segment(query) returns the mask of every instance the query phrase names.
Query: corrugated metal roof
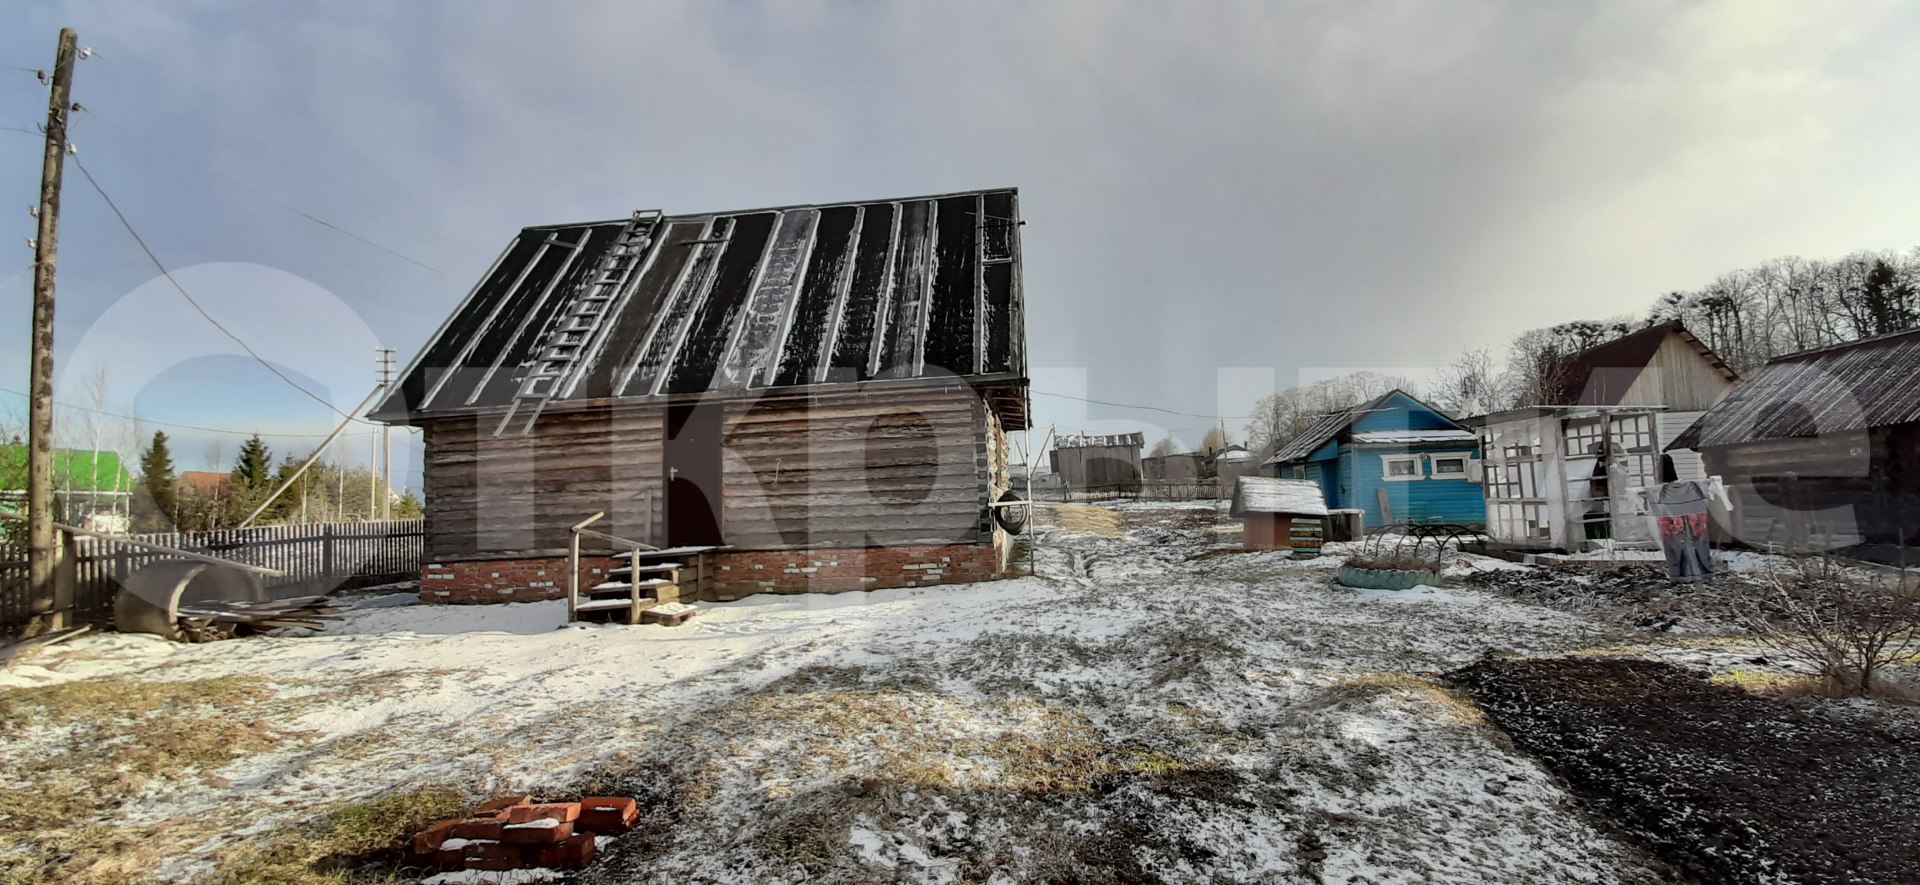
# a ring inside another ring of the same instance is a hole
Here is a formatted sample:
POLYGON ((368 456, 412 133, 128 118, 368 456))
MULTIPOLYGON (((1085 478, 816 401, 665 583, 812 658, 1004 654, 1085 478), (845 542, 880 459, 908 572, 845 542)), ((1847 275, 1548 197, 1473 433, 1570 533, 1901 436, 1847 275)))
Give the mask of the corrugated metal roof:
POLYGON ((1815 436, 1920 421, 1920 329, 1777 357, 1733 388, 1727 397, 1674 439, 1668 449, 1694 449, 1767 440, 1815 436))
MULTIPOLYGON (((576 401, 960 376, 1022 378, 1026 370, 1016 190, 999 189, 900 199, 649 218, 649 237, 558 383, 552 407, 576 401)), ((605 263, 631 222, 615 221, 527 228, 520 233, 403 375, 397 392, 373 412, 389 421, 452 411, 498 409, 508 406, 570 312, 611 266, 605 263)))
POLYGON ((1321 417, 1267 460, 1266 464, 1282 463, 1307 457, 1348 426, 1364 409, 1356 408, 1333 413, 1321 417))
POLYGON ((1257 513, 1278 513, 1305 516, 1325 516, 1328 512, 1321 487, 1315 482, 1243 475, 1238 478, 1229 515, 1236 518, 1257 513))

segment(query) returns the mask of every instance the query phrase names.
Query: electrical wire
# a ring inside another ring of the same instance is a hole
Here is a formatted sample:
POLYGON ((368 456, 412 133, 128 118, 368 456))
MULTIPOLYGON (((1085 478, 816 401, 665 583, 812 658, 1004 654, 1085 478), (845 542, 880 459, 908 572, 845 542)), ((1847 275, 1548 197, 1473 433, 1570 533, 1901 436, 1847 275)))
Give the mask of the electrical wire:
POLYGON ((38 131, 30 128, 8 127, 0 127, 0 131, 17 132, 32 135, 41 135, 38 131))
MULTIPOLYGON (((129 420, 144 424, 240 436, 255 435, 266 437, 322 438, 330 434, 324 433, 290 433, 284 432, 274 433, 210 427, 155 420, 55 401, 56 406, 63 409, 70 409, 129 420)), ((0 392, 26 398, 27 393, 0 386, 0 392)), ((355 436, 377 432, 377 428, 348 434, 355 436)))
POLYGON ((221 175, 231 183, 261 199, 335 232, 444 277, 451 278, 446 272, 379 243, 315 216, 255 189, 229 176, 221 175))
POLYGON ((213 317, 177 280, 138 233, 124 214, 81 162, 74 156, 74 164, 107 205, 156 268, 203 318, 237 344, 254 360, 288 385, 343 418, 371 426, 368 422, 340 410, 330 402, 297 383, 262 357, 248 344, 213 317))
POLYGON ((1034 394, 1112 407, 1165 413, 1184 417, 1203 418, 1213 420, 1230 420, 1235 421, 1246 420, 1248 416, 1224 416, 1186 412, 1158 407, 1121 403, 1091 399, 1069 395, 1035 390, 1034 394))

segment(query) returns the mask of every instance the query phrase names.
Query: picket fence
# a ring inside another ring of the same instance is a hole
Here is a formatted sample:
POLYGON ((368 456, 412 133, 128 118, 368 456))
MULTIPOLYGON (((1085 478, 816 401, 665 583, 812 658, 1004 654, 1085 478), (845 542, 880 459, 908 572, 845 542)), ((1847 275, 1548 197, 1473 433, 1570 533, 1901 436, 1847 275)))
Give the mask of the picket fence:
MULTIPOLYGON (((322 593, 346 586, 360 586, 418 578, 425 548, 422 519, 388 521, 269 526, 201 532, 161 532, 129 536, 138 541, 200 553, 284 572, 283 576, 263 578, 268 588, 284 593, 322 593)), ((68 536, 63 532, 74 576, 73 620, 80 623, 111 621, 115 595, 126 577, 149 563, 170 558, 167 553, 126 544, 112 538, 68 536)), ((0 540, 0 635, 16 631, 30 620, 30 591, 27 580, 28 550, 26 544, 0 540)))

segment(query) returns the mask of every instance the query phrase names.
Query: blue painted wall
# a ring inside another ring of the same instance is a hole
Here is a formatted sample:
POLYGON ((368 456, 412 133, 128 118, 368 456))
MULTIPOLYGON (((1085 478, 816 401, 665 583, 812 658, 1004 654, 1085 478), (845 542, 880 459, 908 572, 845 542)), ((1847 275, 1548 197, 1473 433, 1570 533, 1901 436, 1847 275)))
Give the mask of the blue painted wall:
POLYGON ((1387 448, 1348 449, 1341 458, 1342 498, 1352 503, 1341 505, 1365 510, 1364 524, 1370 528, 1388 522, 1380 507, 1378 489, 1386 490, 1393 521, 1442 522, 1484 524, 1486 517, 1484 494, 1478 483, 1462 478, 1435 479, 1431 476, 1431 464, 1423 461, 1419 466, 1424 478, 1410 481, 1386 481, 1381 455, 1459 452, 1475 448, 1471 446, 1430 444, 1387 448))

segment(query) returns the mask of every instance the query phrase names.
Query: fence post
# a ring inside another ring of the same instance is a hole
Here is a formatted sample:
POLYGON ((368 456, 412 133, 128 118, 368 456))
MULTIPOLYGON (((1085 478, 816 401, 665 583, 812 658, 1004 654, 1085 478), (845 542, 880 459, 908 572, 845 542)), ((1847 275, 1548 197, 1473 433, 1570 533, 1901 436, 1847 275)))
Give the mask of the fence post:
POLYGON ((336 579, 335 535, 333 523, 323 524, 321 541, 322 545, 322 568, 329 583, 336 579))

